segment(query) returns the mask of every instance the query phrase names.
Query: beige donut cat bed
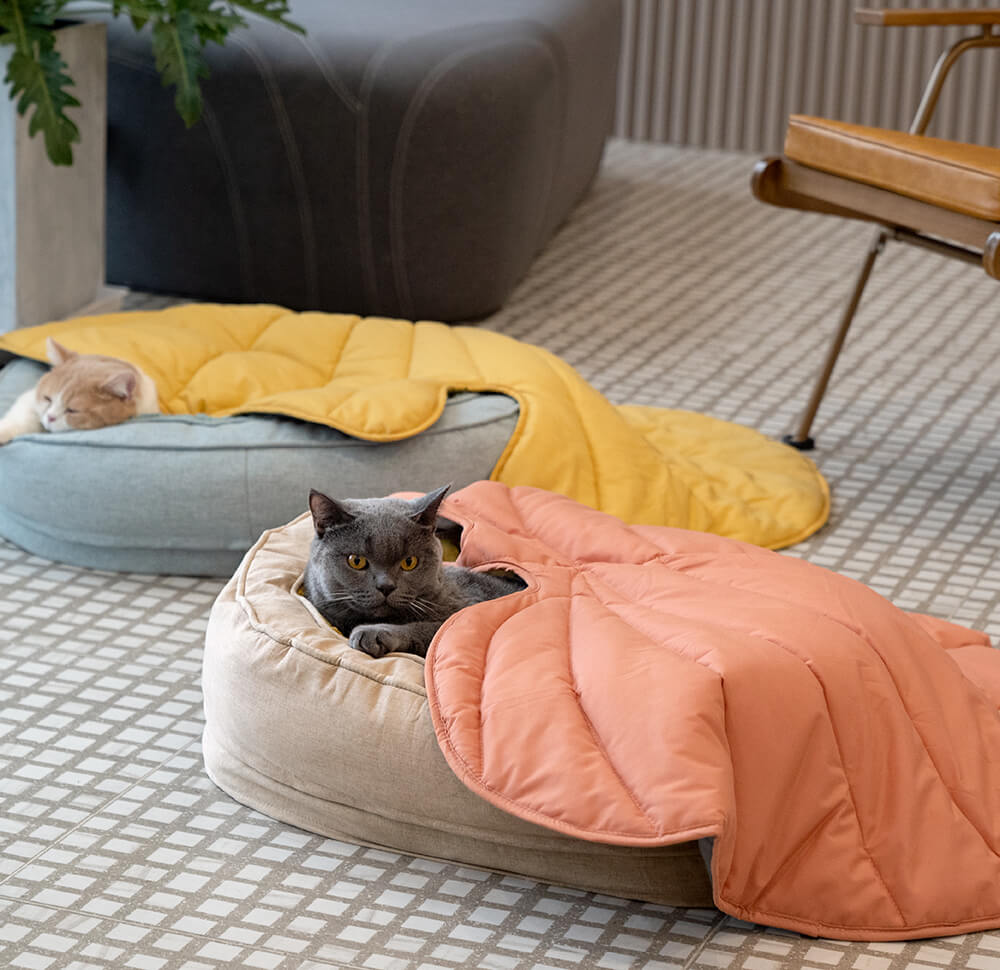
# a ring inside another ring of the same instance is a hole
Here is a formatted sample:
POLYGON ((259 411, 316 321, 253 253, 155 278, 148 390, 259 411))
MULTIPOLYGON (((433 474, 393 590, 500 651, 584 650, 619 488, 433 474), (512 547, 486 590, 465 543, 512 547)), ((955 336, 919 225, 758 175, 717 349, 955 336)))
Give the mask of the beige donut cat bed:
POLYGON ((715 906, 738 919, 835 939, 896 940, 997 928, 1000 919, 1000 657, 987 636, 937 618, 905 612, 858 582, 792 557, 693 530, 635 526, 546 490, 483 481, 445 498, 440 513, 462 529, 459 566, 513 571, 525 587, 460 610, 443 622, 425 662, 401 653, 374 660, 352 649, 299 594, 314 527, 308 514, 260 538, 217 601, 208 626, 204 671, 206 767, 220 787, 252 807, 315 832, 607 893, 669 904, 707 905, 709 881, 699 848, 709 857, 715 906))
POLYGON ((439 748, 429 714, 422 658, 399 654, 376 660, 351 649, 298 592, 313 532, 309 514, 264 534, 249 552, 213 607, 207 631, 203 678, 206 719, 203 756, 211 780, 238 801, 275 818, 326 836, 505 872, 607 894, 683 906, 712 905, 711 885, 696 842, 649 848, 610 845, 576 839, 509 815, 468 790, 449 768, 439 748))

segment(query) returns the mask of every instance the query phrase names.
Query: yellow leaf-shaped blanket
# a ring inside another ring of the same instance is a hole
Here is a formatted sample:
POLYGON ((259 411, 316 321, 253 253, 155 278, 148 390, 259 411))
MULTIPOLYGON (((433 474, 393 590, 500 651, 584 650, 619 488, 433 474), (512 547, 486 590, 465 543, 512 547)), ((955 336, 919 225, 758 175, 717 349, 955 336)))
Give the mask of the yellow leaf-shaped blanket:
POLYGON ((393 441, 417 435, 438 420, 450 391, 484 391, 506 393, 520 403, 519 424, 490 476, 509 485, 531 485, 557 492, 635 524, 667 525, 712 532, 774 549, 800 541, 820 527, 830 513, 827 485, 811 461, 792 449, 741 426, 685 411, 614 406, 564 361, 541 348, 480 328, 313 312, 296 313, 271 305, 234 306, 203 304, 68 320, 13 332, 0 337, 0 349, 44 361, 46 337, 53 336, 70 349, 125 358, 143 369, 156 382, 163 410, 169 414, 203 413, 219 417, 245 413, 279 414, 327 425, 364 440, 393 441))

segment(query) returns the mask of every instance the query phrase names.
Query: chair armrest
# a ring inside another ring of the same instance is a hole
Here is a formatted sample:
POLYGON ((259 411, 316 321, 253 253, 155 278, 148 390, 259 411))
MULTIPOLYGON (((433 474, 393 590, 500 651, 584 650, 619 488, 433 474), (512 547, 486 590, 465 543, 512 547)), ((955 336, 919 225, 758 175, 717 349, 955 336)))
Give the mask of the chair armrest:
POLYGON ((889 9, 855 8, 855 23, 882 26, 939 26, 1000 25, 1000 8, 962 9, 928 8, 889 9))

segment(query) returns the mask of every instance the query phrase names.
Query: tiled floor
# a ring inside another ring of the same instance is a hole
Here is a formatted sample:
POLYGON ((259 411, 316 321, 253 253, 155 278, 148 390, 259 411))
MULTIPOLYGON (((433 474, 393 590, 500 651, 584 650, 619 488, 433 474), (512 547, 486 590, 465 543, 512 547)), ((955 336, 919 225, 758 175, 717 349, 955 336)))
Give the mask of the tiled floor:
MULTIPOLYGON (((0 541, 0 967, 93 968, 341 967, 386 970, 585 968, 652 970, 671 968, 911 970, 943 967, 1000 970, 1000 932, 887 945, 832 942, 742 924, 713 911, 678 910, 589 894, 333 841, 292 829, 234 803, 208 781, 201 764, 201 645, 207 614, 222 581, 99 573, 47 563, 0 541)), ((700 410, 778 435, 792 426, 869 229, 767 209, 749 198, 750 157, 617 143, 595 189, 540 259, 506 308, 483 324, 558 351, 612 400, 700 410)), ((863 580, 903 607, 934 613, 1000 635, 1000 332, 996 284, 971 268, 898 246, 885 254, 818 421, 816 460, 832 485, 835 506, 829 526, 790 552, 863 580)))

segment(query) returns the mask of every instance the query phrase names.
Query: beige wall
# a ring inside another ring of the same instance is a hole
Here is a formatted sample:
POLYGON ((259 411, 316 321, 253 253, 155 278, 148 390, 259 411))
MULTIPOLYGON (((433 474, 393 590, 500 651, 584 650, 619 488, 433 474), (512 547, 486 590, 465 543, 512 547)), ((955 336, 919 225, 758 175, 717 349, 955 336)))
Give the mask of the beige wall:
MULTIPOLYGON (((954 39, 978 28, 882 28, 853 24, 854 7, 946 6, 963 8, 997 6, 997 0, 936 0, 922 3, 900 0, 624 0, 624 30, 616 134, 633 139, 756 151, 779 151, 788 113, 801 112, 887 127, 906 128, 917 105, 922 86, 939 52, 954 39)), ((967 53, 948 81, 929 134, 1000 146, 1000 54, 999 50, 967 53)))

